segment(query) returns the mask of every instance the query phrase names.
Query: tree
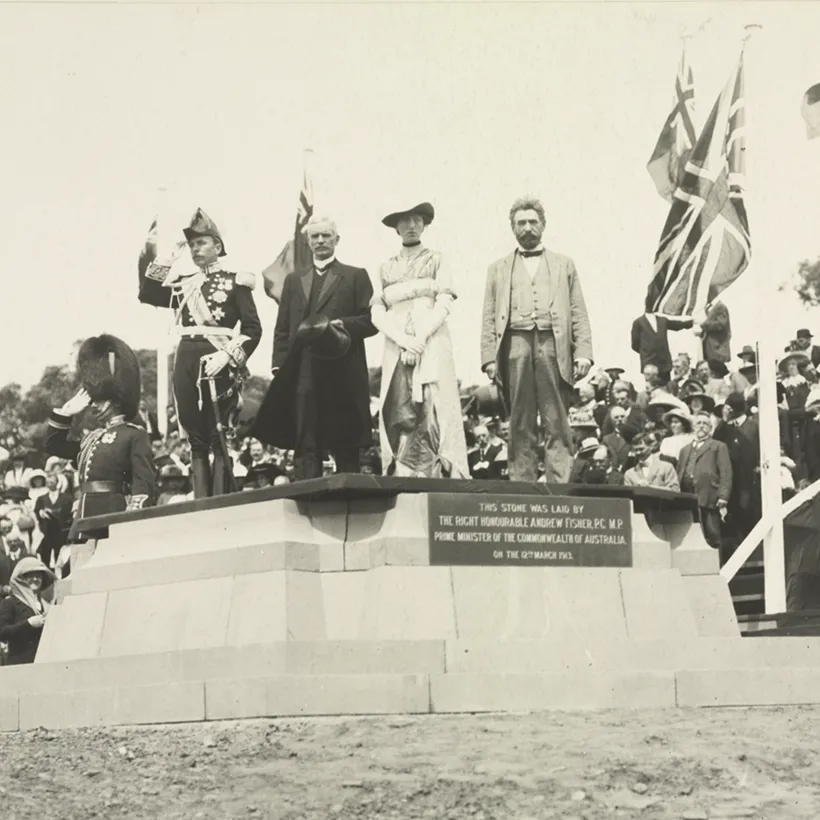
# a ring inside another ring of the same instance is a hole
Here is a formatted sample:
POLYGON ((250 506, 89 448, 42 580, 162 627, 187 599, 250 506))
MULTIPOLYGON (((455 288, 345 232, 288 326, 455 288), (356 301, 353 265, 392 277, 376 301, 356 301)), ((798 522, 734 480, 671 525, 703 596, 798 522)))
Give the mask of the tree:
POLYGON ((820 257, 813 261, 804 260, 799 263, 798 269, 789 281, 780 285, 779 291, 793 290, 805 307, 817 307, 820 303, 820 257))

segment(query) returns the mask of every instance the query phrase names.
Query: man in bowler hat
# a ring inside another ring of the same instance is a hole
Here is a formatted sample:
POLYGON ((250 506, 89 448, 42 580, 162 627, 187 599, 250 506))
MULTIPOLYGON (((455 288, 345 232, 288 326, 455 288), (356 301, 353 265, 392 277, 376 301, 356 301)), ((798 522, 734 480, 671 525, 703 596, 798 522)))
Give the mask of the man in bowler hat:
POLYGON ((367 270, 342 264, 335 258, 339 237, 335 223, 328 218, 313 217, 304 229, 313 257, 311 267, 288 274, 284 282, 274 334, 272 365, 273 381, 259 409, 251 434, 263 442, 282 448, 294 450, 294 475, 297 480, 322 477, 324 454, 331 453, 340 473, 360 472, 359 449, 370 445, 372 437, 368 375, 364 339, 377 333, 370 319, 370 305, 373 289, 367 270))

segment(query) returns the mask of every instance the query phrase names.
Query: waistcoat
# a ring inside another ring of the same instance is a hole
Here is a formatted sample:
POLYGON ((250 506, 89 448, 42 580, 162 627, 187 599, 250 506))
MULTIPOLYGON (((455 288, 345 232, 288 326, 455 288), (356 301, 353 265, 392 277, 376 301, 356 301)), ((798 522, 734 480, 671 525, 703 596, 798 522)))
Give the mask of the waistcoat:
POLYGON ((528 330, 536 328, 543 330, 551 329, 550 307, 552 300, 552 285, 550 272, 543 253, 540 258, 536 276, 532 278, 522 258, 516 254, 511 277, 510 328, 514 330, 528 330))

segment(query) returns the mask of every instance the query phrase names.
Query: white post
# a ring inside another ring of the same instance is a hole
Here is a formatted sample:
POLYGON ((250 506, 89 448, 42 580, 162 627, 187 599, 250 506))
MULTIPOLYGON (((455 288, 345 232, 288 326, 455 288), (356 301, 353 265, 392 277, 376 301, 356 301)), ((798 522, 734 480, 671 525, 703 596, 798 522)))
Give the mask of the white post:
MULTIPOLYGON (((775 280, 771 275, 772 266, 767 258, 767 243, 763 242, 763 253, 756 252, 754 234, 752 240, 752 253, 755 260, 758 283, 759 340, 757 348, 758 362, 758 393, 762 514, 766 534, 763 539, 765 614, 783 613, 786 609, 785 565, 780 468, 780 439, 775 364, 779 354, 770 332, 770 306, 776 298, 775 280)), ((759 48, 754 44, 759 38, 763 26, 752 24, 746 26, 744 65, 747 79, 751 78, 744 92, 746 100, 754 99, 762 87, 760 70, 763 64, 760 60, 749 59, 759 48), (758 36, 752 39, 754 31, 758 36)), ((762 114, 762 106, 745 106, 747 134, 752 135, 749 113, 762 114)), ((748 165, 749 177, 754 179, 755 174, 753 167, 748 165)), ((747 140, 747 158, 749 145, 756 145, 753 137, 747 140)), ((761 225, 759 230, 766 231, 766 225, 761 225)), ((763 176, 759 166, 757 176, 763 176)), ((761 157, 765 152, 761 151, 756 154, 761 157)), ((752 211, 750 218, 755 219, 752 211)))
MULTIPOLYGON (((156 409, 159 432, 165 437, 168 431, 167 409, 169 402, 168 361, 172 348, 169 328, 165 327, 157 346, 157 395, 156 399, 157 405, 156 409)), ((157 238, 161 230, 161 222, 168 208, 168 193, 166 187, 160 187, 158 191, 157 226, 157 238)), ((166 311, 160 308, 156 308, 164 315, 166 311)), ((167 326, 167 322, 162 323, 167 326)))
POLYGON ((157 417, 159 432, 165 437, 168 431, 167 407, 169 402, 168 375, 167 369, 170 352, 170 339, 166 333, 158 344, 157 353, 157 417))

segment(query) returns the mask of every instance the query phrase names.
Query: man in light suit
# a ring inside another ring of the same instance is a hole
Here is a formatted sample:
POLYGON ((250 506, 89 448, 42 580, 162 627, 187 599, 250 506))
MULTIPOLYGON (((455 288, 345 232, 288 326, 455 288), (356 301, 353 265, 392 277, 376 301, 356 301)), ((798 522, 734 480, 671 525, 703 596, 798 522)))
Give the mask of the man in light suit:
POLYGON ((721 549, 721 526, 722 510, 726 510, 731 495, 733 476, 729 450, 725 444, 712 438, 712 422, 710 414, 702 411, 694 415, 693 424, 695 440, 682 449, 678 461, 678 474, 682 491, 697 494, 701 525, 705 540, 712 548, 721 549))
POLYGON ((579 278, 574 263, 570 258, 545 249, 540 242, 545 226, 544 208, 536 198, 521 198, 510 209, 510 224, 517 241, 516 250, 490 266, 487 274, 481 335, 481 358, 483 370, 491 380, 498 380, 506 396, 510 416, 509 457, 509 479, 535 482, 538 470, 536 451, 539 417, 545 440, 545 481, 568 483, 572 464, 572 438, 567 412, 574 382, 587 374, 593 360, 590 324, 579 278))

